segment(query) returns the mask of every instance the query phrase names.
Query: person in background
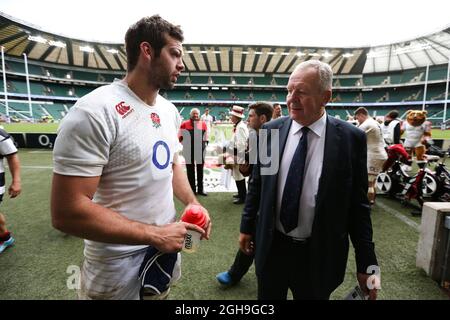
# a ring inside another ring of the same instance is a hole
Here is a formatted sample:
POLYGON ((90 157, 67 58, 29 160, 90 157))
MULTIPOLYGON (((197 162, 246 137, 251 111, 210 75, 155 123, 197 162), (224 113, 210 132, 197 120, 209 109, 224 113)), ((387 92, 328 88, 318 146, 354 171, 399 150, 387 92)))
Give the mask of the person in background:
MULTIPOLYGON (((239 282, 243 276, 247 273, 254 260, 254 254, 245 252, 239 249, 236 254, 234 262, 228 271, 219 273, 216 277, 219 283, 225 286, 231 286, 239 282)), ((248 125, 250 128, 250 135, 255 134, 257 139, 249 139, 249 141, 257 141, 259 130, 263 124, 271 120, 273 112, 273 108, 270 104, 262 102, 257 102, 249 106, 248 120, 248 125)), ((245 170, 249 173, 249 184, 252 179, 253 161, 250 161, 249 157, 246 157, 248 163, 244 165, 249 167, 245 170)), ((249 144, 249 154, 253 154, 252 147, 257 150, 257 145, 253 146, 249 144)))
POLYGON ((381 127, 384 140, 384 141, 387 147, 388 146, 401 143, 400 139, 401 135, 401 124, 399 120, 397 120, 399 114, 397 110, 392 110, 385 115, 385 120, 382 126, 381 127))
POLYGON ((207 126, 206 122, 202 121, 199 116, 200 112, 196 107, 190 110, 190 119, 183 122, 180 127, 179 140, 183 145, 183 153, 186 163, 186 167, 189 183, 193 192, 203 196, 208 196, 204 189, 203 179, 205 158, 205 151, 208 139, 207 126))
POLYGON ((201 117, 200 120, 206 123, 207 131, 207 141, 206 139, 207 144, 209 143, 211 135, 211 130, 214 122, 214 118, 213 116, 209 114, 209 108, 206 108, 204 113, 201 117))
POLYGON ((358 126, 358 122, 355 118, 354 120, 354 116, 350 115, 347 115, 346 120, 349 124, 350 123, 355 126, 358 126))
POLYGON ((230 145, 228 147, 228 153, 233 155, 232 174, 237 186, 238 194, 234 196, 235 200, 232 202, 235 204, 244 204, 247 191, 246 185, 245 178, 239 170, 239 164, 245 162, 245 159, 241 157, 245 154, 245 150, 247 149, 247 145, 249 134, 247 126, 242 120, 244 119, 244 108, 234 105, 229 113, 231 120, 233 124, 233 133, 230 145))
POLYGON ((273 112, 272 119, 276 119, 282 116, 282 108, 280 104, 278 103, 274 103, 273 106, 273 112))
MULTIPOLYGON (((21 192, 20 163, 17 153, 18 151, 10 135, 4 130, 0 128, 0 203, 2 202, 5 191, 5 172, 3 159, 6 158, 12 179, 10 186, 8 188, 8 193, 11 199, 17 197, 21 192)), ((15 240, 6 226, 6 217, 0 212, 0 254, 9 247, 14 244, 15 240)))
POLYGON ((367 108, 361 107, 356 110, 354 115, 359 124, 359 128, 365 132, 367 137, 367 159, 368 181, 369 186, 368 191, 369 204, 374 205, 376 196, 375 185, 377 175, 382 171, 383 165, 387 159, 388 156, 384 147, 384 143, 383 134, 379 123, 371 117, 370 117, 367 108))

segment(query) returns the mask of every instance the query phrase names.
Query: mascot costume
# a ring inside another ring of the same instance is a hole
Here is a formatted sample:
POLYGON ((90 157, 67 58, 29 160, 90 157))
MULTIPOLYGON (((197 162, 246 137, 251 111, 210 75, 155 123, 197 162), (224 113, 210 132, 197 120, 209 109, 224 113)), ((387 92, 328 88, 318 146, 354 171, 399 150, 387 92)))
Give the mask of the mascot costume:
POLYGON ((404 146, 406 150, 411 157, 415 154, 417 163, 420 168, 424 168, 426 161, 425 155, 426 147, 425 149, 426 141, 431 138, 431 128, 429 124, 426 120, 427 111, 423 110, 408 110, 406 116, 406 120, 404 123, 402 133, 405 133, 405 137, 404 146))

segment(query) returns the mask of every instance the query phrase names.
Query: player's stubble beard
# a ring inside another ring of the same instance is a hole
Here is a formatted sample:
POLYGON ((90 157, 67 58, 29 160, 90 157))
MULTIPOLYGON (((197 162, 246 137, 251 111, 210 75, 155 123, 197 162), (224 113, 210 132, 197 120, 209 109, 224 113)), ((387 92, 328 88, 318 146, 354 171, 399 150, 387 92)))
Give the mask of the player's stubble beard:
POLYGON ((154 83, 154 84, 158 89, 159 90, 170 90, 174 88, 175 84, 175 83, 171 81, 172 74, 165 66, 161 64, 159 56, 155 61, 151 62, 149 78, 149 81, 154 83))

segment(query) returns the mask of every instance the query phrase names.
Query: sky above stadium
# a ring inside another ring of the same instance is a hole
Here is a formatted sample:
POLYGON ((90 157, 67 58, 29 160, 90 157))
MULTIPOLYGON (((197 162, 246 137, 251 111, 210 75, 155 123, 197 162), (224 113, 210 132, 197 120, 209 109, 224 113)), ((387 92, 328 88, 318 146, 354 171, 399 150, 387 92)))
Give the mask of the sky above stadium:
POLYGON ((353 47, 386 44, 408 40, 442 30, 450 25, 450 1, 446 0, 339 0, 306 1, 298 0, 220 0, 131 0, 127 1, 107 0, 78 0, 74 1, 48 0, 0 0, 0 11, 18 19, 32 24, 46 31, 84 40, 104 42, 123 43, 124 35, 128 27, 143 16, 157 14, 173 23, 181 25, 185 35, 185 42, 192 44, 230 44, 344 47, 353 47))

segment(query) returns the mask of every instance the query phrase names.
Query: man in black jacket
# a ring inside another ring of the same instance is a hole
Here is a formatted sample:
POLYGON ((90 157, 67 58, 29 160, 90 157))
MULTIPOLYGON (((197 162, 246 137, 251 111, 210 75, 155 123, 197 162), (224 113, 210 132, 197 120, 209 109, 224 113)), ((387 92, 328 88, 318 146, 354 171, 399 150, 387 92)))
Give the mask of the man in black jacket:
POLYGON ((378 273, 377 261, 372 240, 372 230, 367 192, 368 188, 366 138, 364 132, 353 126, 340 120, 327 116, 325 107, 332 95, 332 71, 329 65, 316 60, 311 60, 299 64, 289 78, 287 101, 289 116, 280 118, 263 125, 262 130, 267 129, 267 152, 271 161, 258 161, 254 168, 241 222, 240 248, 249 254, 255 250, 255 263, 258 280, 258 299, 286 299, 288 288, 292 291, 293 299, 329 299, 330 294, 343 282, 347 261, 350 237, 354 247, 359 285, 371 299, 376 299, 377 276, 370 273, 378 273), (279 170, 269 170, 275 166, 279 165, 279 170), (253 250, 252 242, 256 244, 253 250))
MULTIPOLYGON (((248 143, 249 149, 247 160, 248 162, 240 166, 244 167, 246 172, 250 172, 249 181, 252 181, 252 169, 257 153, 257 135, 262 125, 267 122, 270 121, 273 113, 273 108, 270 104, 262 102, 257 102, 249 106, 249 112, 247 121, 249 127, 254 130, 250 130, 250 137, 256 135, 255 139, 250 138, 248 143)), ((233 264, 228 271, 219 273, 216 277, 219 283, 226 286, 230 286, 238 283, 247 272, 253 262, 254 258, 253 252, 249 253, 238 250, 235 257, 233 264)))

